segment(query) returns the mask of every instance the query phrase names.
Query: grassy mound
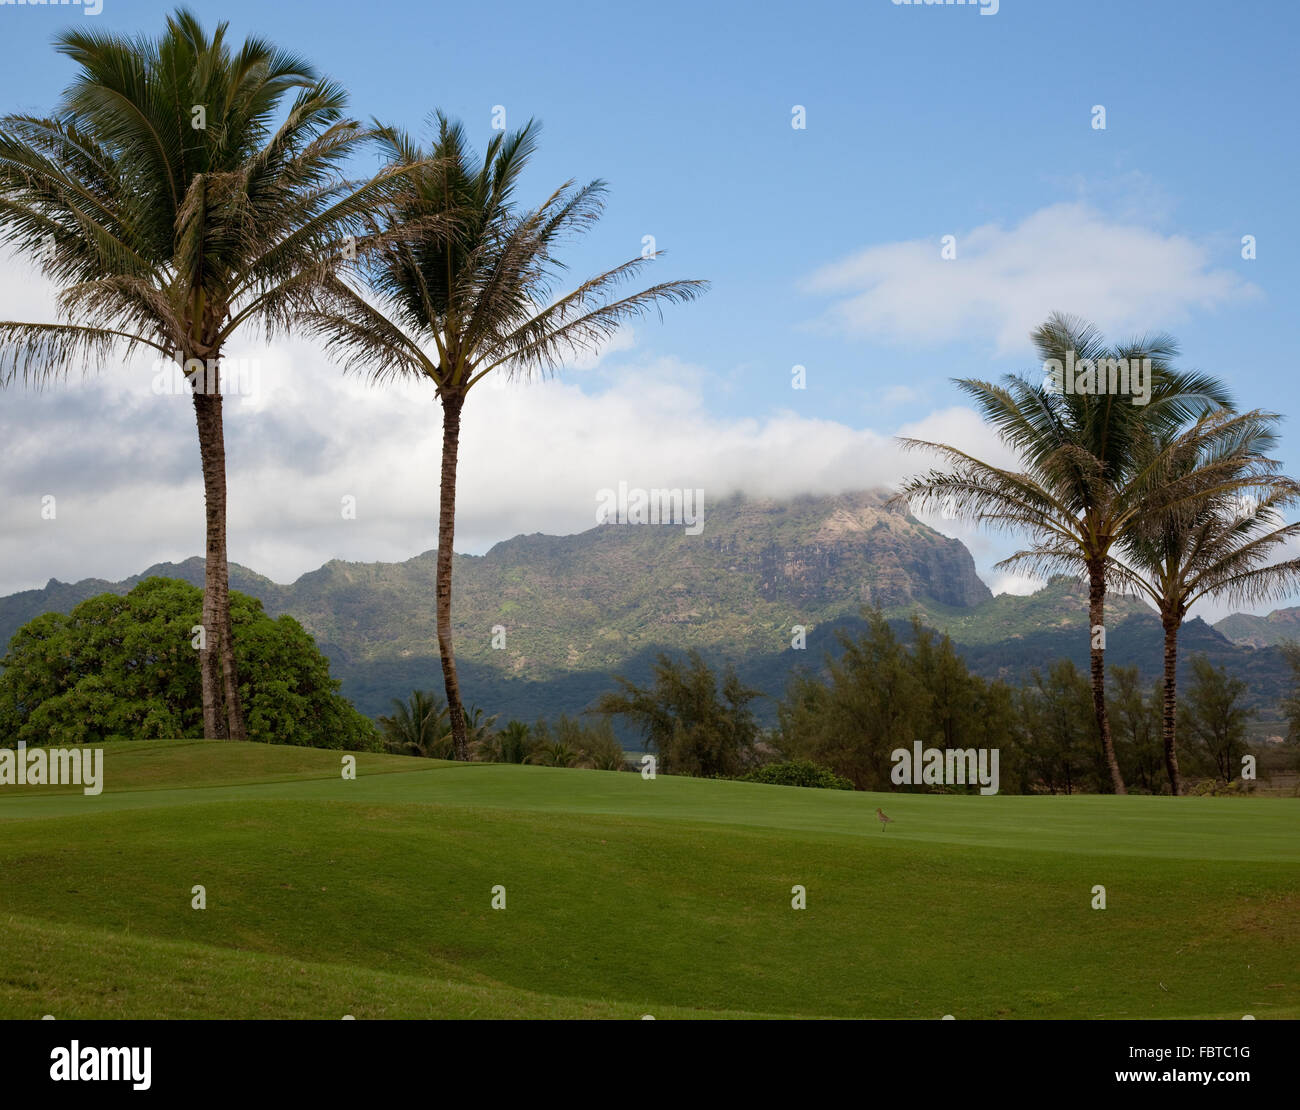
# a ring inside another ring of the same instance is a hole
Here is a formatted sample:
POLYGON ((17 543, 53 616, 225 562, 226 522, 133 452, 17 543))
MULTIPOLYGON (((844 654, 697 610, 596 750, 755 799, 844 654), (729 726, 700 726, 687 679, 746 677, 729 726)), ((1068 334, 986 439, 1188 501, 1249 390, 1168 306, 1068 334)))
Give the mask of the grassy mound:
POLYGON ((810 1016, 905 1017, 1300 1017, 1300 803, 1283 799, 1056 798, 877 795, 548 768, 453 764, 361 753, 355 782, 339 777, 341 752, 190 741, 107 746, 103 795, 0 787, 0 915, 8 934, 0 956, 0 1017, 469 1017, 810 1016), (807 888, 807 910, 791 909, 792 886, 807 888), (190 908, 194 885, 206 887, 207 909, 190 908), (1107 909, 1091 909, 1094 885, 1106 887, 1107 909), (873 814, 878 804, 896 820, 883 833, 873 814), (491 909, 493 887, 506 887, 506 909, 491 909))

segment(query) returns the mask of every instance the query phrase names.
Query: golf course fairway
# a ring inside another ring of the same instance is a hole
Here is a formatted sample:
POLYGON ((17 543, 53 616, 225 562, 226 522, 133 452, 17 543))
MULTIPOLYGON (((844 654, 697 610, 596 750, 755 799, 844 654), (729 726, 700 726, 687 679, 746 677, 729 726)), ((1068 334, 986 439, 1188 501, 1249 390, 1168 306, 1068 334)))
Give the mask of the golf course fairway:
POLYGON ((90 797, 76 787, 0 787, 0 1018, 625 1018, 736 1017, 943 1018, 1297 1018, 1300 1010, 1300 799, 870 794, 623 773, 437 761, 360 753, 350 780, 338 751, 224 742, 160 741, 104 745, 104 792, 90 797), (874 816, 879 805, 894 819, 885 831, 874 816))

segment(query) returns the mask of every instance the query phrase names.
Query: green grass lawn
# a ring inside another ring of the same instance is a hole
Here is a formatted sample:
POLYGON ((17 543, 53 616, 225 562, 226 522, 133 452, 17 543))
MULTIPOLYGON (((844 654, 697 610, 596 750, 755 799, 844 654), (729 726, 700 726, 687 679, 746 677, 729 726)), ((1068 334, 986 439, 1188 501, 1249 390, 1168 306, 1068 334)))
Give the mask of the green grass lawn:
POLYGON ((1284 799, 873 795, 589 771, 447 763, 362 753, 355 782, 339 777, 340 753, 260 745, 179 741, 107 745, 104 794, 0 787, 0 1017, 608 1017, 680 1017, 1083 1018, 1300 1017, 1300 801, 1284 799), (807 887, 807 910, 791 909, 792 885, 807 887), (207 909, 191 909, 193 885, 206 887, 207 909), (507 909, 492 910, 492 887, 506 887, 507 909), (1105 885, 1108 909, 1090 908, 1096 884, 1105 885), (896 820, 884 833, 873 816, 879 804, 896 820))

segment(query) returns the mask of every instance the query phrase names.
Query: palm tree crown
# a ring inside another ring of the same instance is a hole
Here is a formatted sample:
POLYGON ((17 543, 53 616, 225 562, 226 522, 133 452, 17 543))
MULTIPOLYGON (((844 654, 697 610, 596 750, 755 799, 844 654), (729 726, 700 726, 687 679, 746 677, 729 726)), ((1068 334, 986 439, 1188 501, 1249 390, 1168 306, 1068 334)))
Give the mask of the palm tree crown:
POLYGON ((0 322, 0 385, 19 380, 40 386, 75 367, 99 366, 113 352, 147 351, 185 365, 199 433, 207 518, 204 644, 200 649, 205 735, 244 738, 244 727, 231 643, 225 537, 226 499, 220 365, 223 347, 243 324, 258 325, 271 335, 289 324, 323 276, 340 263, 340 243, 349 233, 364 236, 368 213, 384 203, 401 170, 390 168, 366 182, 349 181, 341 171, 369 134, 343 115, 344 93, 300 58, 253 38, 234 48, 222 23, 209 38, 192 13, 180 9, 157 40, 96 31, 67 31, 56 39, 56 48, 77 63, 78 71, 52 116, 9 115, 0 120, 0 240, 38 258, 43 273, 59 287, 58 322, 0 322))
POLYGON ((1036 330, 1031 339, 1045 366, 1087 360, 1092 366, 1111 359, 1145 367, 1147 394, 1142 404, 1134 394, 1062 388, 1052 381, 1009 375, 998 385, 972 378, 957 381, 1019 461, 1021 470, 1003 469, 948 445, 905 438, 904 447, 935 452, 949 465, 947 470, 935 469, 904 482, 896 498, 933 505, 986 526, 1028 534, 1029 546, 998 564, 1044 574, 1063 570, 1083 574, 1089 582, 1093 698, 1099 736, 1117 794, 1125 790, 1111 740, 1105 696, 1104 617, 1106 573, 1117 545, 1141 517, 1144 504, 1159 488, 1163 470, 1155 459, 1138 466, 1135 445, 1145 437, 1166 434, 1204 413, 1229 404, 1228 392, 1211 376, 1171 368, 1178 347, 1169 336, 1140 339, 1116 348, 1108 348, 1095 327, 1058 313, 1036 330))
POLYGON ((1283 510, 1300 502, 1300 483, 1278 473, 1280 464, 1266 453, 1276 445, 1277 415, 1256 410, 1238 415, 1225 411, 1209 414, 1171 439, 1150 438, 1134 447, 1138 456, 1161 476, 1161 486, 1134 527, 1127 530, 1111 575, 1121 586, 1149 597, 1160 613, 1165 638, 1163 704, 1163 733, 1166 767, 1173 795, 1181 793, 1176 738, 1177 698, 1177 634, 1187 614, 1198 599, 1220 595, 1239 605, 1283 597, 1300 581, 1300 559, 1268 562, 1277 548, 1300 534, 1300 523, 1284 524, 1283 510))
POLYGON ((567 182, 534 208, 520 208, 513 199, 517 184, 536 146, 538 127, 531 121, 516 133, 494 135, 481 159, 470 150, 462 127, 437 114, 435 142, 427 153, 397 128, 379 130, 389 164, 409 168, 396 199, 371 229, 370 246, 359 258, 355 282, 336 275, 324 285, 317 309, 305 318, 346 369, 362 372, 375 382, 410 376, 430 381, 443 408, 443 437, 436 594, 439 649, 458 759, 469 758, 469 741, 454 656, 451 626, 452 550, 461 412, 470 390, 492 372, 522 377, 548 374, 576 352, 597 347, 624 323, 666 303, 692 301, 706 289, 705 281, 668 280, 622 296, 618 288, 655 263, 655 255, 641 255, 557 295, 563 265, 556 255, 561 243, 592 226, 601 213, 606 186, 598 180, 578 188, 567 182))

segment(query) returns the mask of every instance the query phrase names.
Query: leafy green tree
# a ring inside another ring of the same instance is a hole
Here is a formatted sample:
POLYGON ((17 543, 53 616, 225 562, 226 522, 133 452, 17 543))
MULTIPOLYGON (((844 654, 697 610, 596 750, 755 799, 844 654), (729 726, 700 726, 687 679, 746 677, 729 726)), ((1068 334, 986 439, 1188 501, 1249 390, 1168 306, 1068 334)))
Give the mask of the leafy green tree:
POLYGON ((79 365, 101 365, 111 354, 143 352, 186 367, 197 426, 206 511, 205 644, 200 648, 205 736, 246 738, 228 589, 225 456, 220 358, 237 331, 248 324, 272 333, 286 326, 311 289, 339 260, 341 238, 364 230, 362 216, 380 206, 398 167, 362 184, 342 176, 368 134, 344 116, 345 94, 302 59, 255 38, 232 50, 223 22, 209 38, 192 12, 182 9, 168 18, 165 31, 157 40, 96 30, 69 30, 56 37, 56 49, 77 63, 77 72, 51 117, 11 114, 0 120, 0 241, 39 259, 43 274, 61 287, 60 322, 0 322, 0 385, 18 378, 43 385, 79 365))
POLYGON ((975 691, 976 713, 976 727, 973 740, 955 746, 996 748, 999 752, 1000 792, 1010 794, 1031 793, 1033 780, 1024 721, 1017 712, 1015 690, 1000 680, 978 684, 975 691))
POLYGON ((1280 647, 1291 673, 1291 683, 1281 703, 1281 709, 1288 723, 1285 742, 1291 745, 1300 746, 1300 643, 1290 640, 1282 643, 1280 647))
MULTIPOLYGON (((7 743, 86 743, 120 739, 194 738, 204 736, 200 669, 191 629, 200 622, 203 592, 182 581, 156 577, 143 581, 125 595, 103 594, 81 603, 68 614, 45 614, 23 626, 11 641, 0 676, 0 737, 7 743)), ((248 738, 266 742, 358 750, 378 747, 372 724, 338 694, 339 683, 329 676, 328 662, 299 623, 289 616, 270 619, 258 600, 236 592, 231 595, 232 622, 239 635, 236 659, 243 677, 239 694, 247 711, 248 738)))
POLYGON ((1000 683, 987 684, 977 675, 972 674, 947 635, 939 635, 922 624, 918 615, 911 622, 912 640, 906 649, 914 676, 929 696, 917 737, 929 745, 944 748, 1003 748, 1013 743, 1011 736, 1013 730, 1011 705, 1000 683))
POLYGON ((891 751, 909 747, 914 740, 930 741, 932 728, 932 696, 917 673, 915 663, 879 610, 863 610, 869 628, 856 640, 840 632, 841 657, 826 660, 826 681, 807 675, 795 675, 778 710, 780 749, 787 757, 811 760, 850 780, 858 790, 890 790, 891 751))
POLYGON ((538 127, 532 122, 512 134, 497 133, 480 162, 469 148, 462 126, 437 115, 438 136, 427 153, 399 129, 383 129, 381 142, 389 164, 408 169, 398 203, 385 210, 376 233, 383 245, 358 257, 360 283, 334 278, 308 323, 347 368, 367 372, 375 382, 410 377, 430 382, 443 409, 436 580, 437 635, 457 759, 470 757, 452 638, 451 609, 456 484, 461 417, 469 392, 492 372, 525 377, 548 372, 578 351, 597 348, 628 320, 669 303, 696 299, 707 283, 672 280, 616 297, 615 290, 654 262, 654 256, 638 256, 557 296, 555 285, 563 269, 556 252, 565 238, 591 228, 602 211, 605 185, 598 180, 575 190, 568 182, 535 208, 520 210, 512 195, 535 149, 538 127))
POLYGON ((1205 768, 1219 780, 1225 783, 1232 781, 1240 772, 1242 757, 1247 751, 1246 739, 1248 722, 1255 713, 1244 705, 1244 696, 1248 687, 1243 680, 1229 676, 1223 667, 1214 667, 1203 655, 1192 659, 1193 676, 1182 711, 1194 752, 1205 768))
MULTIPOLYGON (((590 722, 573 721, 573 739, 580 752, 580 765, 589 769, 614 771, 625 769, 626 759, 622 746, 615 737, 609 718, 601 718, 590 722)), ((557 721, 559 734, 564 737, 569 719, 562 713, 557 721)))
POLYGON ((1280 708, 1287 722, 1287 728, 1282 742, 1295 753, 1294 762, 1296 769, 1300 770, 1300 645, 1293 641, 1285 641, 1279 646, 1290 669, 1290 683, 1281 701, 1280 708))
POLYGON ((654 663, 652 684, 641 688, 621 675, 613 676, 620 689, 600 696, 593 710, 607 717, 623 716, 641 731, 646 749, 655 746, 660 769, 666 773, 708 778, 733 777, 743 772, 752 761, 759 730, 750 705, 761 693, 743 685, 731 667, 727 666, 720 682, 699 654, 692 650, 681 662, 661 652, 654 663))
POLYGON ((879 610, 863 610, 869 628, 856 639, 840 634, 841 657, 826 660, 824 676, 795 675, 779 708, 776 746, 784 755, 825 765, 861 789, 892 789, 892 751, 920 742, 931 748, 998 750, 1000 790, 1024 790, 1029 770, 1021 740, 1015 700, 1009 687, 1000 682, 987 683, 970 672, 947 636, 940 636, 913 617, 911 644, 902 642, 879 610))
POLYGON ((625 763, 624 753, 614 734, 609 720, 604 718, 591 722, 585 722, 561 713, 553 723, 541 718, 528 731, 529 750, 522 761, 549 766, 564 766, 603 770, 623 770, 625 763))
POLYGON ((1105 779, 1107 768, 1104 759, 1099 759, 1099 747, 1091 721, 1091 685, 1070 660, 1059 660, 1051 666, 1047 675, 1035 670, 1031 684, 1022 691, 1022 707, 1029 758, 1037 778, 1051 794, 1071 794, 1098 788, 1105 779))
POLYGON ((1090 363, 1109 380, 1107 361, 1149 365, 1149 396, 1144 404, 1133 403, 1136 398, 1108 391, 1062 388, 1042 374, 1031 378, 1008 374, 999 385, 975 379, 956 380, 1016 457, 1020 470, 1001 468, 946 444, 905 438, 904 447, 936 453, 949 469, 934 469, 901 483, 898 497, 994 528, 1026 534, 1030 544, 998 565, 1043 575, 1061 571, 1082 574, 1089 584, 1091 686, 1095 723, 1114 793, 1126 792, 1113 744, 1105 695, 1104 617, 1108 575, 1123 540, 1159 491, 1163 468, 1139 464, 1137 445, 1147 436, 1157 441, 1205 412, 1230 403, 1224 386, 1210 376, 1171 369, 1178 345, 1166 335, 1109 349, 1095 327, 1058 313, 1033 333, 1032 340, 1044 366, 1090 363))
POLYGON ((1136 785, 1143 793, 1156 794, 1161 792, 1160 774, 1164 753, 1162 738, 1162 685, 1157 683, 1153 692, 1143 691, 1138 667, 1113 666, 1110 670, 1111 681, 1108 693, 1116 750, 1126 782, 1136 785))

